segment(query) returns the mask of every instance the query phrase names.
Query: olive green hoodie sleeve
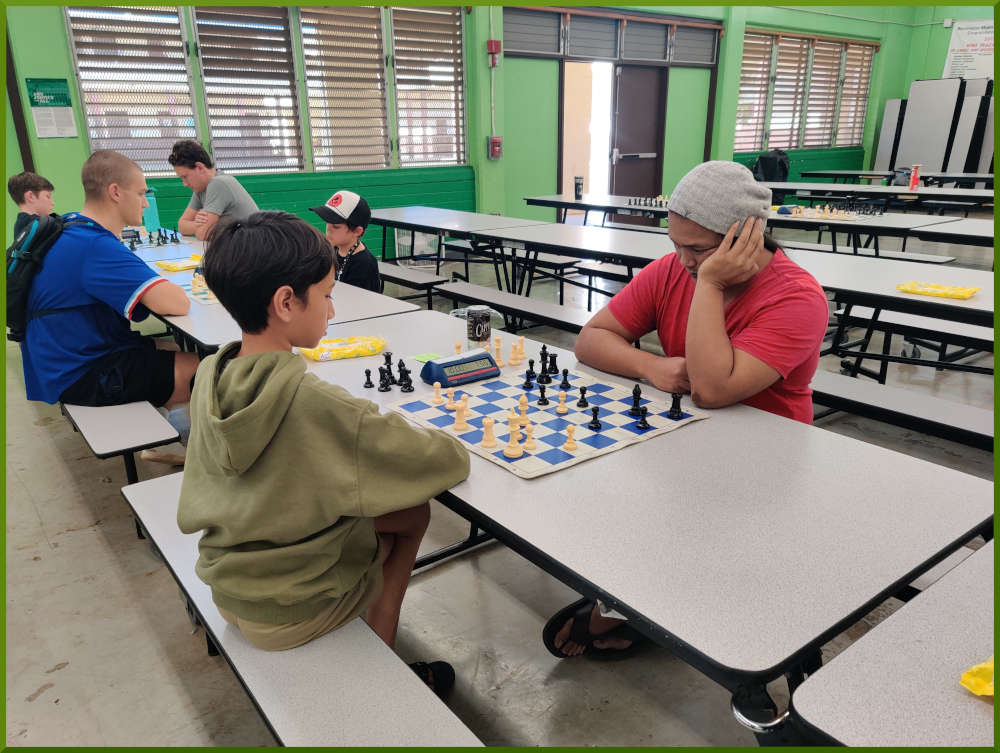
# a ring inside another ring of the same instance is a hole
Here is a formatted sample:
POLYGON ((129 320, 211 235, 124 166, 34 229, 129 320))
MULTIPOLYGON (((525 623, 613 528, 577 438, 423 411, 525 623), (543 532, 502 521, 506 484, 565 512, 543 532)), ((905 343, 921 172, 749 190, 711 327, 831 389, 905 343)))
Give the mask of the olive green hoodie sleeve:
POLYGON ((358 485, 361 514, 368 518, 424 502, 467 478, 470 468, 469 454, 460 441, 441 430, 420 428, 410 424, 396 413, 378 414, 376 406, 369 402, 370 409, 361 414, 358 433, 357 451, 358 485))

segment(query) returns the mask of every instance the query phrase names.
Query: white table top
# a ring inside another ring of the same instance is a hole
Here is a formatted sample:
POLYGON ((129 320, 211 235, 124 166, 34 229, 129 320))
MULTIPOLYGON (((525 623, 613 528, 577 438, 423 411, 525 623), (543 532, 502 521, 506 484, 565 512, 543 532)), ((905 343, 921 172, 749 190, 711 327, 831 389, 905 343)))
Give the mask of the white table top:
MULTIPOLYGON (((241 339, 241 329, 221 304, 203 304, 192 298, 190 312, 185 316, 165 316, 161 318, 206 348, 216 348, 229 342, 241 339)), ((328 334, 334 336, 334 330, 342 323, 419 310, 418 306, 409 302, 373 292, 345 283, 336 283, 332 294, 336 316, 331 322, 328 334)), ((190 280, 194 273, 188 271, 175 273, 163 273, 164 277, 178 284, 190 280)))
POLYGON ((180 236, 180 243, 169 243, 162 246, 146 247, 138 247, 135 252, 136 256, 154 268, 160 270, 152 264, 157 261, 176 260, 190 258, 192 254, 203 254, 205 242, 197 239, 192 236, 180 236))
POLYGON ((951 239, 947 242, 959 242, 963 238, 969 242, 982 241, 988 241, 988 245, 992 245, 994 237, 994 220, 980 219, 957 219, 923 226, 913 233, 916 237, 928 240, 933 240, 939 237, 945 237, 951 239))
POLYGON ((792 701, 795 711, 807 722, 846 746, 994 746, 994 708, 992 699, 977 697, 958 683, 964 671, 987 660, 994 653, 994 547, 991 541, 845 650, 796 689, 792 701))
POLYGON ((842 254, 835 254, 790 248, 785 251, 786 255, 813 275, 825 290, 877 297, 887 309, 902 302, 919 305, 921 314, 940 318, 961 320, 962 315, 971 315, 978 321, 968 322, 992 327, 994 304, 994 285, 992 272, 941 266, 915 268, 911 262, 842 254), (957 286, 978 286, 982 288, 968 300, 941 298, 905 293, 896 290, 896 285, 910 280, 957 286))
POLYGON ((950 224, 958 219, 939 216, 897 213, 889 213, 870 215, 858 215, 854 220, 814 217, 798 217, 771 211, 768 222, 773 225, 780 224, 785 227, 801 227, 805 229, 814 229, 820 226, 835 226, 844 231, 853 230, 861 233, 906 234, 907 231, 925 226, 950 224))
POLYGON ((149 402, 141 401, 121 405, 94 407, 66 404, 62 405, 96 457, 105 457, 118 454, 125 450, 133 450, 160 445, 178 439, 178 431, 149 402))
POLYGON ((469 234, 479 230, 498 228, 548 224, 542 221, 423 206, 403 207, 373 210, 371 222, 377 225, 455 234, 469 234))
POLYGON ((668 211, 666 198, 663 206, 643 205, 629 202, 639 198, 648 198, 655 201, 655 197, 634 197, 595 193, 583 193, 581 199, 576 199, 574 194, 561 194, 526 197, 525 200, 528 205, 532 205, 591 210, 608 211, 622 210, 628 212, 644 212, 666 218, 668 211))
POLYGON ((480 742, 403 662, 359 619, 293 650, 276 652, 261 651, 248 644, 237 629, 225 622, 214 605, 209 587, 196 576, 194 566, 198 556, 197 544, 200 534, 182 535, 176 522, 182 472, 123 487, 124 495, 172 567, 174 578, 178 579, 220 644, 284 746, 480 746, 480 742))
POLYGON ((555 223, 525 227, 516 227, 479 231, 476 236, 501 241, 505 246, 519 248, 532 247, 561 255, 580 258, 617 261, 621 263, 631 262, 641 267, 675 250, 667 234, 638 233, 631 231, 590 225, 584 226, 555 223))
POLYGON ((806 191, 816 193, 828 193, 845 195, 852 194, 887 197, 894 196, 915 196, 925 199, 979 201, 992 201, 994 194, 993 189, 974 189, 931 187, 919 187, 912 191, 906 186, 890 186, 855 184, 813 183, 805 182, 760 182, 765 186, 774 190, 789 192, 794 191, 806 191))
MULTIPOLYGON (((450 492, 572 572, 590 582, 723 667, 742 672, 762 672, 775 667, 896 583, 905 583, 928 560, 983 523, 993 512, 993 483, 738 404, 712 413, 711 419, 543 477, 525 480, 473 455, 471 476, 450 492)), ((410 356, 430 351, 448 354, 466 330, 463 321, 435 312, 421 311, 378 320, 395 362, 402 357, 414 371, 415 398, 432 393, 410 356)), ((383 407, 403 398, 397 389, 384 393, 362 388, 365 367, 375 370, 383 359, 377 356, 310 365, 315 374, 383 407)), ((571 352, 552 347, 559 355, 559 366, 611 377, 577 365, 571 352)), ((340 335, 370 334, 371 322, 343 325, 340 335)), ((540 345, 526 340, 527 355, 536 359, 540 345)), ((515 336, 496 332, 503 337, 505 356, 515 336)))

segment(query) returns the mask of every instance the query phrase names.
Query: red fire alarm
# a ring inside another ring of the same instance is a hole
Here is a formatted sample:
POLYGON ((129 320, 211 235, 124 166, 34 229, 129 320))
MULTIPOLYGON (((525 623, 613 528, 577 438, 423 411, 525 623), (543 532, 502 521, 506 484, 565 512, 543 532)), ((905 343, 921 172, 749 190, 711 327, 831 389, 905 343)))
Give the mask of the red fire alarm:
POLYGON ((501 51, 501 44, 500 40, 487 40, 487 49, 489 60, 489 67, 494 68, 497 66, 498 56, 501 51))
POLYGON ((499 160, 502 156, 502 137, 493 136, 488 138, 488 159, 495 160, 499 160))

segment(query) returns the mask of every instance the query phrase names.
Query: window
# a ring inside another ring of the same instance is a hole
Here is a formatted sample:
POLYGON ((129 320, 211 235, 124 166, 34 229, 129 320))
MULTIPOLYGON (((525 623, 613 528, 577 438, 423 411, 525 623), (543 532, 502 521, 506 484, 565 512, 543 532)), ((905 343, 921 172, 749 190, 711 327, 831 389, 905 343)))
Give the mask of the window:
POLYGON ((300 170, 303 166, 294 68, 286 8, 260 7, 197 7, 195 14, 202 74, 204 81, 213 158, 217 166, 231 172, 287 172, 300 170))
POLYGON ((381 10, 373 7, 301 8, 302 39, 314 164, 316 171, 382 168, 390 166, 390 149, 386 110, 386 82, 381 10))
POLYGON ((876 46, 845 41, 790 36, 759 32, 749 32, 745 35, 734 147, 735 152, 761 151, 772 148, 818 148, 860 145, 863 132, 871 70, 876 46))
POLYGON ((69 7, 66 11, 81 90, 91 150, 110 149, 127 155, 137 163, 148 176, 174 175, 167 159, 174 142, 184 138, 197 138, 178 12, 175 7, 69 7))
POLYGON ((464 73, 462 61, 462 38, 461 7, 426 7, 418 8, 391 8, 393 61, 398 127, 398 151, 400 166, 424 166, 463 163, 465 159, 464 73))

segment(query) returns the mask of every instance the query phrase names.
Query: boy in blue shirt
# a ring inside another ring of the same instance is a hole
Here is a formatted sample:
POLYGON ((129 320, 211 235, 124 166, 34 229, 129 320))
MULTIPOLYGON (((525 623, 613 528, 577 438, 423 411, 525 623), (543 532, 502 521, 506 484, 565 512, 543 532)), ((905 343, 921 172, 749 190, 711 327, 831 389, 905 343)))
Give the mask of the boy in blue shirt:
POLYGON ((159 276, 125 247, 119 237, 125 225, 141 225, 145 206, 146 181, 140 168, 131 159, 110 150, 98 150, 85 162, 81 174, 85 195, 83 211, 64 216, 67 226, 49 251, 30 289, 27 311, 29 317, 22 352, 27 399, 94 406, 111 405, 147 400, 158 407, 187 402, 198 359, 194 354, 158 349, 154 340, 132 331, 128 322, 144 320, 151 311, 162 315, 184 315, 191 305, 183 289, 159 276))

